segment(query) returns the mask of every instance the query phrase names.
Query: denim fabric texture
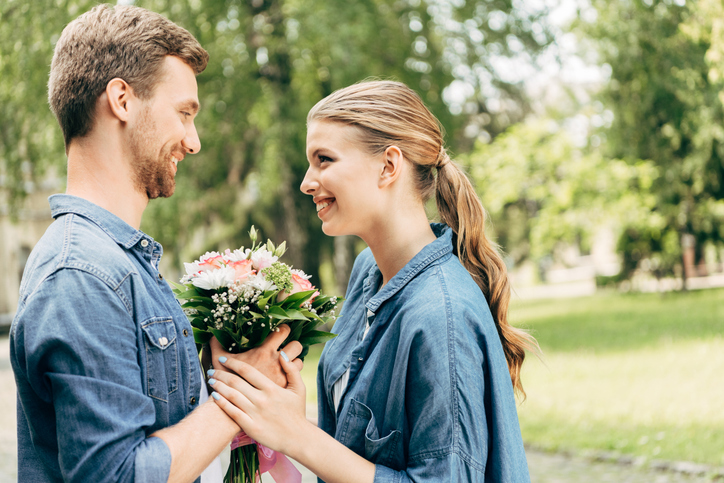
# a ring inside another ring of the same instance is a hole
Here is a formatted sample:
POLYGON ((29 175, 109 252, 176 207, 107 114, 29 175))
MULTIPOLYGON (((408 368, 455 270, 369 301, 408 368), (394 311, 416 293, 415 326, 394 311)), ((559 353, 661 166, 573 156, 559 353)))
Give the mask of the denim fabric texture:
POLYGON ((333 331, 339 335, 326 344, 319 365, 318 382, 319 426, 346 446, 376 465, 375 482, 476 482, 517 483, 530 481, 510 377, 501 343, 485 298, 471 276, 453 253, 451 228, 435 223, 432 228, 438 238, 423 249, 380 290, 381 274, 369 249, 362 252, 355 262, 342 311, 333 331), (332 390, 334 384, 350 368, 349 381, 338 410, 334 409, 332 390), (362 339, 367 319, 371 325, 369 333, 362 339))
POLYGON ((67 195, 50 196, 51 211, 55 220, 30 255, 21 284, 19 306, 10 331, 11 359, 18 390, 18 482, 86 481, 91 482, 166 482, 170 471, 171 455, 167 445, 159 438, 149 437, 154 431, 177 423, 198 406, 201 387, 201 370, 190 323, 157 268, 163 248, 147 235, 89 201, 67 195))

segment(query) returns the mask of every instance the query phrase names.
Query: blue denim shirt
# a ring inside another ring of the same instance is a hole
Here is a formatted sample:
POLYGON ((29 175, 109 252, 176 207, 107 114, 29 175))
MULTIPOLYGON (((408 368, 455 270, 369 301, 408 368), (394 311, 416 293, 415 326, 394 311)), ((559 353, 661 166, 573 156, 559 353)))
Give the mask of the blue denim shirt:
POLYGON ((84 481, 91 482, 167 482, 172 454, 161 438, 149 437, 154 431, 177 423, 198 406, 202 376, 190 324, 157 267, 163 248, 147 235, 91 202, 68 195, 54 195, 49 199, 54 220, 29 257, 21 285, 19 307, 10 329, 11 359, 18 390, 18 482, 84 481))
POLYGON ((514 483, 530 481, 518 420, 512 385, 501 343, 484 295, 452 251, 452 231, 447 225, 431 225, 438 238, 422 250, 380 290, 381 274, 369 249, 362 252, 355 262, 342 312, 333 330, 339 335, 327 343, 320 361, 318 375, 319 426, 346 446, 376 465, 375 482, 481 482, 514 483), (337 410, 333 407, 332 386, 350 368, 349 382, 337 410), (371 325, 366 337, 362 338, 367 319, 371 325))

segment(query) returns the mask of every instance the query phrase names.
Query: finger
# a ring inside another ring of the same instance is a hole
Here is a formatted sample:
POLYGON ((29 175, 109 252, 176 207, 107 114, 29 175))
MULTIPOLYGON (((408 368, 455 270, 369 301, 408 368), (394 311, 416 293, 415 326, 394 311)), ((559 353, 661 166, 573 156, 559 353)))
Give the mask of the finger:
POLYGON ((296 359, 301 353, 304 347, 297 341, 292 341, 281 349, 286 353, 288 357, 292 360, 296 359))
POLYGON ((212 355, 211 360, 213 368, 217 370, 227 371, 228 369, 223 366, 223 364, 219 363, 219 358, 222 357, 230 358, 230 353, 226 351, 216 337, 212 337, 209 343, 211 350, 212 355))
POLYGON ((288 382, 287 388, 297 392, 301 389, 306 390, 301 377, 300 370, 295 363, 291 361, 283 350, 280 354, 280 363, 287 376, 288 382))
POLYGON ((304 362, 300 359, 297 358, 292 360, 292 363, 296 366, 297 370, 301 372, 303 370, 304 362))
POLYGON ((211 395, 213 400, 242 430, 251 426, 252 420, 248 415, 233 404, 218 392, 214 391, 211 395))
POLYGON ((276 386, 276 384, 255 368, 249 364, 234 358, 228 358, 222 357, 219 360, 227 369, 233 371, 255 388, 260 390, 267 389, 272 386, 276 386))
POLYGON ((210 378, 210 385, 214 391, 225 397, 226 399, 241 410, 247 413, 253 410, 254 404, 248 396, 247 398, 247 393, 253 397, 253 392, 257 390, 252 388, 247 383, 236 376, 230 375, 226 373, 213 374, 220 379, 210 378), (230 379, 234 379, 235 377, 236 381, 231 382, 230 379))
MULTIPOLYGON (((207 373, 209 376, 208 384, 215 390, 219 387, 228 387, 244 396, 248 400, 255 399, 259 392, 259 390, 254 387, 240 376, 228 370, 226 371, 218 371, 214 370, 207 373)), ((228 397, 226 393, 223 393, 224 395, 228 397)))
POLYGON ((283 343, 291 331, 290 327, 286 324, 283 324, 277 327, 277 331, 272 332, 265 340, 260 347, 276 352, 283 343))

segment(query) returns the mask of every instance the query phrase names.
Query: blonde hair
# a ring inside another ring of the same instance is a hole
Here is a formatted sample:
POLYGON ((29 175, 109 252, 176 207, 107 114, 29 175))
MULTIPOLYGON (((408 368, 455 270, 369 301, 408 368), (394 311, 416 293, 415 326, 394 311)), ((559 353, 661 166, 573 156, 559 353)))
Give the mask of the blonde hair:
POLYGON ((387 147, 394 145, 401 150, 405 158, 415 166, 415 185, 423 201, 435 194, 437 207, 441 220, 454 231, 454 251, 482 291, 489 305, 505 354, 513 386, 518 393, 525 395, 520 378, 520 372, 526 349, 537 352, 537 344, 534 338, 524 331, 511 326, 508 321, 508 309, 511 291, 506 267, 495 245, 485 235, 485 211, 468 178, 456 163, 451 160, 444 147, 443 130, 439 122, 414 91, 402 83, 390 81, 366 81, 336 91, 316 104, 308 114, 307 123, 317 120, 337 122, 358 127, 362 142, 371 154, 382 154, 387 147))
POLYGON ((50 105, 63 131, 66 149, 73 138, 86 136, 92 129, 96 101, 112 78, 120 78, 126 81, 141 99, 149 99, 160 77, 160 72, 165 56, 177 56, 187 64, 198 74, 205 69, 208 61, 208 54, 190 33, 157 13, 133 6, 114 6, 103 4, 95 7, 67 25, 57 43, 51 65, 48 96, 50 105))

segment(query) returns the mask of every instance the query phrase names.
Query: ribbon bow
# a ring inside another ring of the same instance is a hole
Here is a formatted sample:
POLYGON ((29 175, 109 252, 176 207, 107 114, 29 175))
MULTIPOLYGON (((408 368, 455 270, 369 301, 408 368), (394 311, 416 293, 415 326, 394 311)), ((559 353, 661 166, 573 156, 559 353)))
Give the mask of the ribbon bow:
POLYGON ((267 472, 274 478, 276 483, 301 483, 302 475, 287 457, 281 453, 270 449, 259 443, 254 440, 243 431, 240 431, 234 438, 231 443, 231 450, 247 445, 256 444, 259 458, 259 474, 267 472))

